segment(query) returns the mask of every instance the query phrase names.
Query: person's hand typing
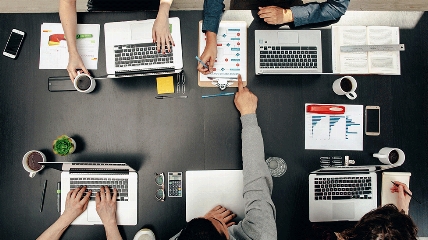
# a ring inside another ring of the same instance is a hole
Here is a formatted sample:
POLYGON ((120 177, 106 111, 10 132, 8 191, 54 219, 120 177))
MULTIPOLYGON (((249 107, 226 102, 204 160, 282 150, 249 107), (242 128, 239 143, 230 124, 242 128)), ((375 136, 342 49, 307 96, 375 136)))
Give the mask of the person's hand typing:
POLYGON ((67 195, 65 205, 65 209, 62 215, 64 217, 71 223, 73 221, 86 210, 87 207, 89 202, 89 198, 91 193, 89 190, 83 198, 82 197, 86 189, 86 186, 83 187, 76 188, 74 189, 69 191, 67 195))
POLYGON ((161 52, 165 55, 166 51, 171 52, 171 46, 175 46, 175 44, 171 35, 168 17, 169 17, 169 6, 168 4, 167 10, 163 11, 161 10, 162 4, 161 5, 158 14, 153 26, 152 31, 152 36, 153 42, 157 44, 157 52, 161 52))
POLYGON ((222 222, 228 227, 229 227, 236 224, 235 223, 231 221, 237 216, 233 212, 220 205, 219 205, 215 207, 206 214, 205 213, 204 218, 208 219, 209 218, 213 218, 222 222))
POLYGON ((235 105, 238 110, 242 116, 247 114, 256 113, 257 105, 258 98, 247 88, 243 86, 241 75, 239 73, 238 78, 238 92, 236 92, 234 100, 235 105))
POLYGON ((269 6, 265 7, 259 7, 259 11, 258 13, 259 17, 263 19, 266 23, 275 25, 279 24, 290 23, 288 22, 293 22, 294 20, 292 13, 290 9, 284 9, 280 7, 274 6, 269 6))
POLYGON ((410 201, 411 201, 411 197, 403 191, 405 190, 409 193, 412 194, 412 193, 405 183, 404 185, 404 183, 397 181, 395 181, 395 184, 398 184, 398 188, 397 186, 393 184, 393 185, 390 189, 392 193, 398 193, 397 197, 398 199, 396 208, 397 207, 400 211, 402 210, 407 214, 408 214, 410 201))
POLYGON ((207 75, 208 74, 213 71, 213 68, 214 64, 217 54, 217 34, 213 32, 207 31, 206 34, 206 45, 204 51, 200 57, 201 61, 205 63, 208 67, 208 69, 204 67, 201 63, 198 63, 198 65, 197 70, 203 74, 207 75))
POLYGON ((117 206, 116 202, 117 196, 117 190, 115 187, 113 190, 113 195, 111 195, 111 193, 110 189, 106 186, 101 186, 100 189, 96 194, 95 198, 96 202, 96 210, 98 214, 104 225, 108 225, 111 224, 115 225, 117 224, 116 219, 116 212, 117 206))

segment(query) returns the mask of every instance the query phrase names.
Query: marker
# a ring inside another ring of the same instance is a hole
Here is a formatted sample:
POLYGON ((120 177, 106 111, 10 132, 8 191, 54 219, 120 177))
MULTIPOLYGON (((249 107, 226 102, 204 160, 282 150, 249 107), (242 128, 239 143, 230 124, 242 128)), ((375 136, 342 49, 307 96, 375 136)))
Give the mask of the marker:
POLYGON ((231 96, 235 95, 235 92, 227 92, 223 93, 208 95, 203 95, 202 98, 218 97, 219 96, 231 96))
POLYGON ((57 196, 57 211, 60 212, 61 208, 60 210, 61 202, 61 182, 57 182, 57 192, 56 190, 57 196))
POLYGON ((203 65, 204 68, 209 69, 207 65, 197 56, 195 56, 196 60, 203 65))
POLYGON ((46 179, 43 187, 41 200, 40 211, 41 212, 43 211, 43 207, 45 195, 47 185, 47 181, 46 179))

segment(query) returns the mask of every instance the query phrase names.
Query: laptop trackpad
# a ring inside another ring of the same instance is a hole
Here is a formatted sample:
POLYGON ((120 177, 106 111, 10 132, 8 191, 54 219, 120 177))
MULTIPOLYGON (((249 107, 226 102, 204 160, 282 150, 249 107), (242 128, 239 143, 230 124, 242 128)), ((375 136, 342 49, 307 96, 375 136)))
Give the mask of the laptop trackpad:
POLYGON ((286 31, 279 31, 278 34, 278 43, 299 43, 299 36, 298 32, 292 31, 288 31, 288 30, 286 31))
POLYGON ((335 203, 332 205, 333 209, 333 219, 338 220, 344 219, 342 220, 354 219, 355 217, 354 203, 335 203))
POLYGON ((131 38, 132 40, 136 40, 151 39, 152 37, 152 24, 144 23, 134 23, 132 24, 131 25, 131 38))
POLYGON ((87 208, 87 218, 89 222, 101 222, 101 220, 97 212, 96 211, 96 205, 95 201, 90 201, 87 208))

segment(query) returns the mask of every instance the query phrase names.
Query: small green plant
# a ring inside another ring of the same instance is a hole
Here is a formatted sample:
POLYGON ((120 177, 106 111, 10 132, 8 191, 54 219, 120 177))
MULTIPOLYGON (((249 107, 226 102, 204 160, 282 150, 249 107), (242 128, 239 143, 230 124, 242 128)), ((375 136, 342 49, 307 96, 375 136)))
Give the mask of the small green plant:
POLYGON ((59 155, 64 156, 73 153, 75 148, 74 143, 74 142, 71 138, 66 135, 60 135, 53 143, 53 149, 54 153, 59 155))

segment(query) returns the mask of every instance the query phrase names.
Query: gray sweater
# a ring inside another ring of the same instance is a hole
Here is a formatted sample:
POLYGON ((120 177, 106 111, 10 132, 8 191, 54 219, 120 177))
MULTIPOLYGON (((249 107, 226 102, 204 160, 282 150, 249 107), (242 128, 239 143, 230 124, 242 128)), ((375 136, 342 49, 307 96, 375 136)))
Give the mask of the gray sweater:
POLYGON ((228 228, 230 239, 235 239, 239 240, 244 239, 273 240, 277 240, 277 232, 275 219, 276 217, 276 210, 271 198, 273 182, 265 160, 263 140, 260 127, 258 125, 256 114, 248 114, 241 117, 242 129, 242 145, 244 189, 243 195, 245 204, 245 218, 237 224, 228 228))
MULTIPOLYGON (((260 127, 258 125, 256 114, 248 114, 241 117, 242 129, 242 145, 243 167, 243 179, 244 183, 243 194, 245 205, 245 218, 237 224, 230 227, 228 229, 231 240, 251 239, 258 240, 277 240, 277 232, 275 219, 276 217, 276 210, 271 198, 273 182, 265 160, 263 140, 260 127)), ((176 239, 180 233, 169 239, 171 240, 176 239)))

